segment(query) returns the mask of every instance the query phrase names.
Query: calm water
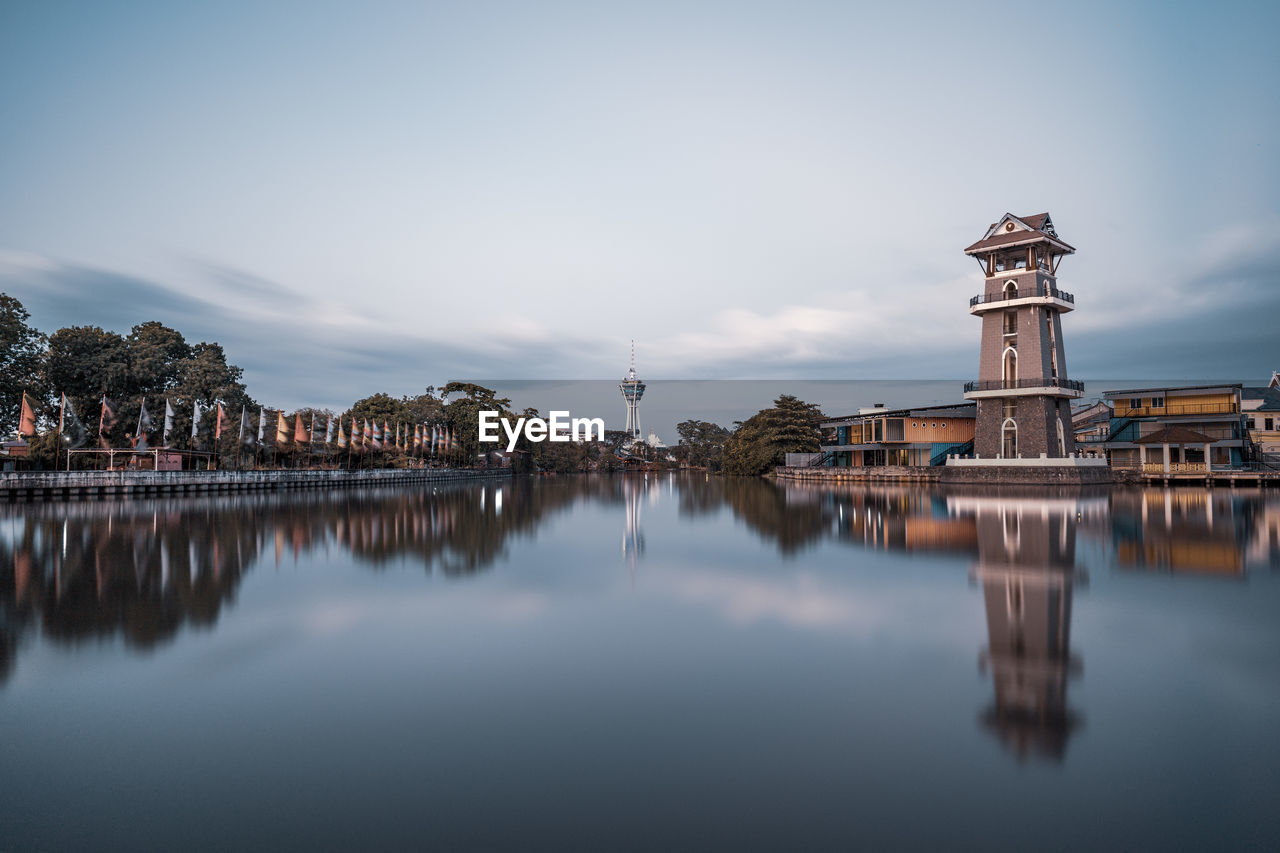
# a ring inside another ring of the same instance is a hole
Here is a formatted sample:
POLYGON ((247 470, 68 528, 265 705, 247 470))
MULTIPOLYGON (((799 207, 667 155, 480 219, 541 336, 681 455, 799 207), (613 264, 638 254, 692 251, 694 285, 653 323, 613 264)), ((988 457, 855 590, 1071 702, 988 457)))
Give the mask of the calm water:
POLYGON ((0 849, 498 848, 515 849, 1277 849, 1280 825, 1280 493, 1189 490, 995 495, 878 487, 825 491, 752 481, 663 476, 501 482, 452 488, 0 507, 0 849))

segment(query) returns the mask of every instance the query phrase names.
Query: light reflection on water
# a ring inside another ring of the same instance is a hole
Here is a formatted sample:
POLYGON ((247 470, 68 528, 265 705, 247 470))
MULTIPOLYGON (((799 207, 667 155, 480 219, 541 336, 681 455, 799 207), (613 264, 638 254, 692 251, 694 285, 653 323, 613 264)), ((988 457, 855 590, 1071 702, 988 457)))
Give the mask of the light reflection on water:
POLYGON ((1280 564, 1280 496, 1251 490, 1124 490, 997 493, 880 486, 827 488, 739 479, 655 475, 500 481, 444 488, 0 506, 0 723, 9 736, 0 752, 1 837, 15 845, 147 847, 148 832, 191 848, 249 841, 287 847, 417 843, 639 847, 759 847, 870 844, 955 847, 956 831, 987 832, 971 846, 1022 849, 1022 836, 1064 808, 1092 808, 1096 818, 1061 828, 1062 847, 1129 848, 1200 839, 1252 844, 1278 829, 1269 809, 1277 750, 1265 709, 1280 701, 1275 571, 1280 564), (150 807, 112 805, 66 791, 70 783, 147 787, 150 807), (219 807, 194 808, 177 790, 221 790, 219 807), (1097 788, 1111 783, 1130 792, 1125 803, 1098 803, 1097 788), (912 822, 923 797, 935 821, 912 822), (418 798, 438 803, 427 819, 418 798))

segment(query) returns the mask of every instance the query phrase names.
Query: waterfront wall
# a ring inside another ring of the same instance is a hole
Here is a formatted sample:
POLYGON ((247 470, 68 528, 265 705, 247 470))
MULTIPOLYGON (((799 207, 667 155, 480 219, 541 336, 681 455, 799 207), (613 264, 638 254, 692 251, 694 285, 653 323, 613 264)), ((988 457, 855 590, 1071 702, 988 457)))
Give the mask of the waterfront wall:
POLYGON ((823 482, 939 482, 943 467, 897 466, 842 467, 784 467, 775 468, 775 475, 780 479, 823 482))
POLYGON ((419 469, 339 470, 161 471, 0 472, 0 500, 44 499, 222 492, 257 491, 316 488, 330 489, 363 486, 386 486, 511 477, 511 469, 477 469, 419 469))
POLYGON ((1096 466, 1049 465, 1043 466, 1022 465, 1018 466, 982 466, 966 467, 944 466, 923 467, 903 466, 790 468, 781 466, 774 471, 779 479, 816 482, 894 482, 993 485, 1081 485, 1108 484, 1113 482, 1112 471, 1104 465, 1096 466))

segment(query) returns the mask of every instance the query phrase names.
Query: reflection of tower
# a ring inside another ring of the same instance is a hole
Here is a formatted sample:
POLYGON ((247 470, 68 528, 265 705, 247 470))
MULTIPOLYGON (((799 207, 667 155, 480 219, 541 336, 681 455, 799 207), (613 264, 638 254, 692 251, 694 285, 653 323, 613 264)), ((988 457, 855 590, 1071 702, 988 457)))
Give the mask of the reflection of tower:
POLYGON ((638 406, 646 387, 637 377, 635 365, 635 354, 634 341, 632 341, 630 367, 626 376, 619 386, 622 393, 627 410, 625 430, 631 440, 640 440, 640 423, 638 415, 638 406))
POLYGON ((966 384, 964 397, 977 400, 975 452, 983 458, 1065 458, 1076 452, 1069 401, 1082 395, 1084 385, 1067 379, 1060 316, 1074 308, 1074 297, 1057 289, 1056 275, 1060 260, 1075 250, 1059 238, 1048 213, 1025 217, 1005 216, 990 226, 983 239, 965 249, 965 253, 979 260, 986 280, 983 293, 970 299, 970 313, 983 318, 979 381, 966 384))
POLYGON ((1067 708, 1067 679, 1080 671, 1080 662, 1070 653, 1070 625, 1073 588, 1078 573, 1074 563, 1077 501, 1057 499, 1031 499, 971 498, 958 501, 975 505, 979 560, 974 574, 983 587, 989 644, 980 657, 980 666, 991 671, 995 694, 994 706, 983 715, 983 722, 1021 758, 1032 752, 1055 759, 1062 758, 1068 737, 1076 724, 1076 715, 1067 708))
POLYGON ((628 477, 623 479, 623 488, 626 520, 622 542, 622 553, 634 577, 637 562, 644 549, 644 541, 640 526, 641 491, 647 484, 647 478, 641 481, 628 477))

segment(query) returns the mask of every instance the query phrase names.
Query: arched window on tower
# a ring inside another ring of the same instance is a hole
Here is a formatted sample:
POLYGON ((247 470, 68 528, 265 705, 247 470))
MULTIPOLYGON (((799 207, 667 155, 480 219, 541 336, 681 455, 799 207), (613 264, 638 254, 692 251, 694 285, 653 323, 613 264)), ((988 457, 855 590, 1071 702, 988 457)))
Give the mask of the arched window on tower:
POLYGON ((1017 349, 1009 345, 1004 351, 1002 361, 1002 374, 1003 386, 1007 388, 1017 387, 1017 349))
POLYGON ((1005 299, 1013 299, 1017 297, 1017 282, 1016 278, 1010 278, 1005 284, 1003 293, 1005 299))
POLYGON ((1017 458, 1018 453, 1017 448, 1017 426, 1015 421, 1011 418, 1007 418, 1002 425, 1002 450, 1001 457, 1008 459, 1017 458))

